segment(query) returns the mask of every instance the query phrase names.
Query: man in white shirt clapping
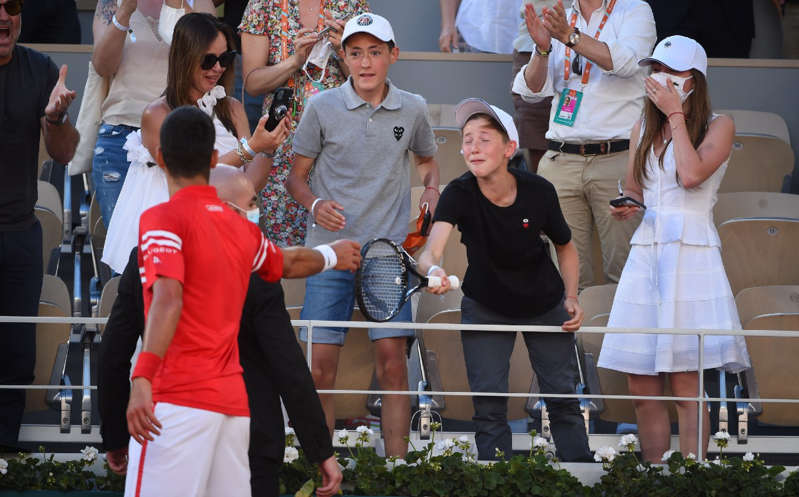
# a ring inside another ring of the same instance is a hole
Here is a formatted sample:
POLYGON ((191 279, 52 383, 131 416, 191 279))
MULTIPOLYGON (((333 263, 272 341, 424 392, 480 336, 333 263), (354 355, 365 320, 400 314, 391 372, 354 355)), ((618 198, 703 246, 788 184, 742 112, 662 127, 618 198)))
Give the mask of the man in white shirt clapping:
POLYGON ((535 46, 530 62, 521 68, 515 78, 512 91, 530 103, 552 97, 546 152, 538 165, 538 173, 555 185, 562 209, 578 249, 580 260, 580 288, 593 284, 591 254, 592 231, 596 225, 601 243, 604 272, 609 279, 617 281, 627 257, 630 238, 641 217, 636 217, 620 224, 610 218, 609 200, 618 195, 617 181, 624 178, 629 145, 630 130, 642 112, 646 69, 638 66, 637 61, 651 53, 656 40, 656 29, 651 7, 642 0, 571 0, 568 8, 560 1, 552 8, 544 8, 539 19, 532 5, 526 5, 525 20, 535 46))

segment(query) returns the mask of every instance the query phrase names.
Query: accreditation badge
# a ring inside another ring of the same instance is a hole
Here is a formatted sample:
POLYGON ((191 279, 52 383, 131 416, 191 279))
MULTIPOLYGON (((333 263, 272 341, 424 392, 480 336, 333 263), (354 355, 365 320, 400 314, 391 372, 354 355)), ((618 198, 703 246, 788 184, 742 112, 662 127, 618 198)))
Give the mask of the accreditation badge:
POLYGON ((583 95, 581 91, 565 88, 562 93, 559 101, 556 114, 553 120, 556 123, 571 127, 574 125, 583 95))

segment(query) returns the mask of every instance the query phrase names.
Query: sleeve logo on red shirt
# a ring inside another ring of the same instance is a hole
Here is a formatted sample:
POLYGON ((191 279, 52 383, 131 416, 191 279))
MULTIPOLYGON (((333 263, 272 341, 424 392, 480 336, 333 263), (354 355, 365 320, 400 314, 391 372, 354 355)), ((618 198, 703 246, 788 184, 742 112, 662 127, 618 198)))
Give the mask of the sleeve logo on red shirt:
POLYGON ((141 241, 141 250, 146 253, 151 252, 156 248, 167 249, 174 249, 178 251, 182 251, 182 241, 179 236, 171 232, 163 230, 153 230, 143 233, 141 241))

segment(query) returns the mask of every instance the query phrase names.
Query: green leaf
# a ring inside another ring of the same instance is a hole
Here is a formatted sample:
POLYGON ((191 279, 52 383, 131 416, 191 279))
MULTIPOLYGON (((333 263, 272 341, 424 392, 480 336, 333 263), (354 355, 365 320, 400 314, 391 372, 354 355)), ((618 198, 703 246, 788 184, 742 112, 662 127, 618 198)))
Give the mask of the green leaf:
POLYGON ((295 497, 311 497, 315 488, 315 484, 313 479, 312 479, 305 482, 301 488, 295 493, 295 497))

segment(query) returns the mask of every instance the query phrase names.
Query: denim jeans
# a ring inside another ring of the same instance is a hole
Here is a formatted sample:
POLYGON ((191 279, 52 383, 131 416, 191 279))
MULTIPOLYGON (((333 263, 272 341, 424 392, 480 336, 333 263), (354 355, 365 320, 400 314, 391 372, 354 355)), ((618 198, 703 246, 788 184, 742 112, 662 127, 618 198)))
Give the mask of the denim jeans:
POLYGON ((123 148, 128 134, 137 130, 138 128, 122 125, 112 125, 104 123, 100 127, 95 147, 92 168, 92 180, 100 207, 102 217, 106 227, 108 227, 116 203, 123 185, 130 163, 127 159, 127 152, 123 148))
MULTIPOLYGON (((349 321, 353 312, 355 284, 355 275, 349 271, 330 270, 306 278, 306 288, 304 304, 300 319, 349 321)), ((343 345, 348 328, 337 327, 333 328, 313 327, 313 343, 321 343, 343 345)), ((369 332, 369 337, 373 341, 383 338, 414 336, 414 329, 372 328, 369 332)), ((398 314, 391 322, 412 322, 412 308, 410 300, 403 305, 398 314)), ((301 341, 307 341, 307 330, 304 326, 300 331, 300 337, 301 341)))
MULTIPOLYGON (((514 332, 462 331, 461 336, 470 388, 474 392, 508 392, 509 363, 516 336, 514 332)), ((561 394, 574 393, 578 375, 574 345, 574 335, 570 333, 530 333, 522 333, 531 363, 537 377, 542 393, 554 393, 561 394)), ((546 398, 551 421, 551 429, 559 457, 563 461, 591 461, 591 456, 584 424, 577 399, 546 398)), ((480 460, 494 460, 496 448, 502 450, 508 459, 512 454, 512 437, 507 421, 507 398, 474 396, 473 401, 475 413, 473 419, 476 425, 475 439, 480 460)), ((510 318, 494 312, 468 297, 462 297, 462 324, 560 325, 570 317, 561 303, 549 311, 531 318, 510 318)))

